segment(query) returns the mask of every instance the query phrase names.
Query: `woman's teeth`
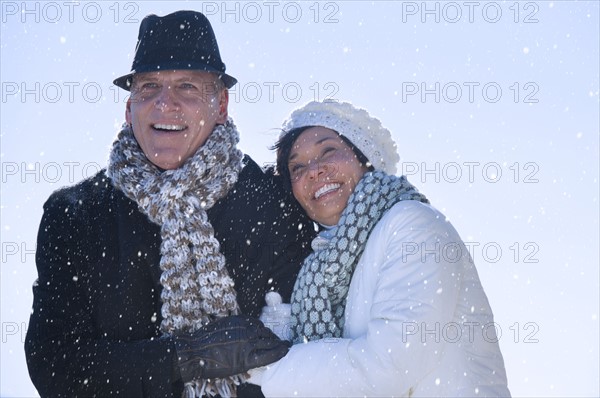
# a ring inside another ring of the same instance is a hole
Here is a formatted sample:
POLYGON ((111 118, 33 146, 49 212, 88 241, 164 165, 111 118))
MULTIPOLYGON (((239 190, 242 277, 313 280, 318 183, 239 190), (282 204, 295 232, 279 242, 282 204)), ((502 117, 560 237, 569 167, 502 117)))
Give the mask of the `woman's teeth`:
POLYGON ((315 194, 315 199, 317 199, 323 195, 327 193, 338 189, 341 185, 341 184, 336 183, 332 183, 324 186, 317 190, 315 194))

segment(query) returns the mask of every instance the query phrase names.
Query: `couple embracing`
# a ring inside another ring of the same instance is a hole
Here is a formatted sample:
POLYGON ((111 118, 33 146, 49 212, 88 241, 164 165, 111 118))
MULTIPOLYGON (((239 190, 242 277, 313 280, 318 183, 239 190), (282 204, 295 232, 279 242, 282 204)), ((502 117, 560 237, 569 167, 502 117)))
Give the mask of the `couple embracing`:
POLYGON ((403 177, 395 176, 399 156, 391 134, 375 117, 349 103, 333 101, 312 102, 290 113, 276 145, 277 170, 264 170, 238 149, 239 131, 228 113, 228 91, 237 81, 226 72, 212 27, 204 15, 191 11, 180 11, 161 17, 152 14, 142 20, 131 73, 114 80, 116 85, 132 93, 126 105, 126 122, 112 145, 107 168, 74 186, 56 191, 46 202, 38 235, 33 309, 25 347, 30 375, 41 396, 321 396, 509 396, 499 342, 482 329, 493 322, 492 312, 473 263, 459 235, 442 214, 403 177), (291 306, 288 334, 281 340, 258 319, 266 292, 277 291, 291 306), (460 330, 462 338, 450 340, 434 333, 451 324, 460 330), (452 247, 460 256, 438 256, 434 249, 452 247), (424 253, 406 253, 406 243, 417 244, 424 253))

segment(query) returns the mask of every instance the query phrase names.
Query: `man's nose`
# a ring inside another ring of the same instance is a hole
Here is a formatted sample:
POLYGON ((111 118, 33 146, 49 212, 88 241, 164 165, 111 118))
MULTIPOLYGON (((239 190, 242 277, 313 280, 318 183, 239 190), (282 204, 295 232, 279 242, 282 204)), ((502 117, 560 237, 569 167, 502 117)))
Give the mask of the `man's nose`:
POLYGON ((160 90, 155 100, 155 106, 162 111, 166 111, 178 108, 179 105, 175 95, 172 88, 166 85, 160 90))

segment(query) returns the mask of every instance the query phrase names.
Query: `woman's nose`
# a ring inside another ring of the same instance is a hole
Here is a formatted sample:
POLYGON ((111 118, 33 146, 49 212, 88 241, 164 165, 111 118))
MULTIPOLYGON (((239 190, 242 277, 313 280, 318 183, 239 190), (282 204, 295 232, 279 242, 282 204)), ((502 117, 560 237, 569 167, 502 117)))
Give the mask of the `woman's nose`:
POLYGON ((327 162, 318 161, 313 162, 308 168, 309 178, 319 180, 323 179, 329 176, 329 172, 331 168, 327 162))

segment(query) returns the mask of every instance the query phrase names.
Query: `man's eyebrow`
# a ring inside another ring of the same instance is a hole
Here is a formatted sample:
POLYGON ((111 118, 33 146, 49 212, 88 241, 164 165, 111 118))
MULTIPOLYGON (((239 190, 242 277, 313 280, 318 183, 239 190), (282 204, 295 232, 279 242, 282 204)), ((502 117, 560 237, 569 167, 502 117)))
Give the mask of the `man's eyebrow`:
POLYGON ((142 75, 140 76, 136 76, 136 79, 139 80, 158 80, 158 76, 146 75, 142 75))

